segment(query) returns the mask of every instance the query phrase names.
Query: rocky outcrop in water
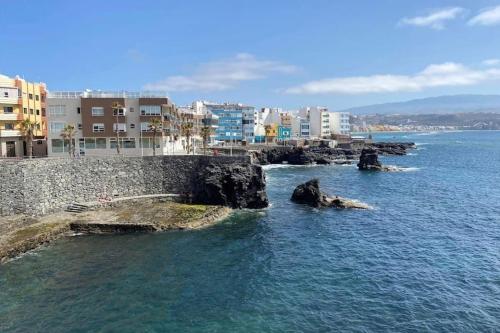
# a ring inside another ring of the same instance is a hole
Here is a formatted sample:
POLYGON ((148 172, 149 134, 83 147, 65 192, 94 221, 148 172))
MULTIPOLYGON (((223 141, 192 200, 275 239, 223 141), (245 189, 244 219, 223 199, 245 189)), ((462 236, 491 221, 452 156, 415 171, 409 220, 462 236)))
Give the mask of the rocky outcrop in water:
POLYGON ((233 208, 249 208, 256 209, 263 208, 268 206, 268 199, 265 190, 265 178, 263 170, 260 166, 251 164, 219 165, 215 164, 209 164, 205 167, 200 168, 197 175, 194 180, 192 198, 193 202, 206 204, 227 206, 233 208))
POLYGON ((378 152, 376 149, 372 148, 364 148, 361 153, 359 162, 357 165, 360 171, 361 170, 375 170, 379 171, 383 170, 383 165, 379 162, 378 157, 378 152))
POLYGON ((301 204, 305 204, 316 208, 325 207, 332 207, 341 209, 346 208, 351 208, 366 209, 370 207, 366 205, 344 198, 336 196, 332 197, 322 192, 319 187, 319 179, 313 179, 309 181, 296 187, 292 195, 291 200, 294 202, 301 204))

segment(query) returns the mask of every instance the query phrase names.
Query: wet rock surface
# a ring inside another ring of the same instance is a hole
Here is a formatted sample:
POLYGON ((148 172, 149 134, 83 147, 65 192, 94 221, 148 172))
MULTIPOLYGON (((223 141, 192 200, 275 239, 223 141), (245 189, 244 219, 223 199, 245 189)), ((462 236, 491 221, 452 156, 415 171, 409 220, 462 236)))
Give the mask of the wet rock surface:
POLYGON ((347 208, 368 209, 368 205, 337 196, 330 196, 322 192, 319 187, 319 179, 313 179, 296 187, 292 195, 291 200, 296 203, 309 205, 309 206, 317 208, 324 207, 331 207, 341 209, 347 208))

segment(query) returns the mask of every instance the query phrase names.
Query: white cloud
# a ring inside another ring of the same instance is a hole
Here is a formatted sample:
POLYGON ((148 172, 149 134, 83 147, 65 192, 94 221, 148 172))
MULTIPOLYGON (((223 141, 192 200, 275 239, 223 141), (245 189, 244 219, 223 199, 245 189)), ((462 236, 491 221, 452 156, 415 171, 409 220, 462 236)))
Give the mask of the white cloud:
POLYGON ((500 59, 487 59, 487 60, 482 61, 483 65, 490 66, 495 66, 500 65, 500 59))
POLYGON ((445 8, 433 11, 429 15, 425 16, 421 16, 410 18, 404 18, 400 20, 400 24, 405 25, 411 25, 421 27, 429 27, 438 30, 443 29, 446 21, 453 20, 466 11, 460 7, 453 7, 451 8, 445 8))
POLYGON ((458 63, 449 62, 441 64, 433 64, 428 66, 423 70, 413 75, 397 75, 389 74, 366 76, 349 77, 331 78, 308 82, 304 84, 286 89, 285 92, 291 94, 353 94, 376 93, 383 93, 420 91, 429 88, 451 86, 462 86, 478 84, 490 80, 500 80, 500 68, 491 68, 479 70, 470 68, 458 63))
POLYGON ((297 68, 293 66, 274 61, 266 60, 261 60, 250 54, 239 53, 235 57, 219 61, 209 62, 201 65, 195 70, 193 74, 185 76, 184 75, 170 76, 165 79, 158 82, 147 84, 144 89, 153 90, 162 90, 170 92, 175 91, 220 91, 230 89, 236 86, 239 82, 262 79, 273 73, 277 73, 286 74, 295 72, 297 68))
POLYGON ((491 8, 482 10, 479 14, 471 18, 468 22, 469 25, 484 25, 484 26, 500 24, 500 6, 498 6, 491 8))

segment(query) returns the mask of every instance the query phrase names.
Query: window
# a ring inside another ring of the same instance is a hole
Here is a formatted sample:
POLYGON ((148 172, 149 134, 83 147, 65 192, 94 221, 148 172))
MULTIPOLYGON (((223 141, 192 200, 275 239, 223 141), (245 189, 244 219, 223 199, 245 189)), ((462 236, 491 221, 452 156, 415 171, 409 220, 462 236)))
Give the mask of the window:
POLYGON ((136 147, 135 142, 135 138, 123 138, 123 148, 134 148, 136 147))
POLYGON ((106 149, 107 146, 106 142, 106 138, 96 138, 96 149, 106 149))
POLYGON ((61 139, 53 139, 51 140, 52 146, 52 152, 55 153, 61 153, 64 151, 63 144, 63 140, 61 139))
POLYGON ((130 124, 130 128, 133 129, 135 128, 135 124, 130 124))
POLYGON ((144 148, 153 148, 153 143, 152 138, 141 138, 141 147, 144 148))
POLYGON ((38 109, 36 109, 36 115, 40 115, 40 110, 38 109))
POLYGON ((30 108, 30 110, 29 110, 31 115, 35 114, 34 113, 34 110, 30 108))
POLYGON ((48 107, 48 111, 50 116, 65 116, 66 114, 64 105, 51 105, 49 106, 48 107))
POLYGON ((39 101, 39 95, 35 95, 35 100, 38 101, 39 101))
MULTIPOLYGON (((119 138, 119 143, 121 148, 127 148, 125 149, 132 148, 136 148, 135 139, 136 138, 119 138)), ((110 138, 110 147, 111 149, 116 148, 116 138, 110 138)))
POLYGON ((143 106, 140 106, 140 114, 144 116, 154 116, 161 115, 161 106, 159 105, 147 105, 143 106))
POLYGON ((92 107, 92 116, 104 116, 104 108, 102 107, 92 107))
MULTIPOLYGON (((116 138, 110 138, 110 148, 112 149, 116 149, 117 144, 116 142, 116 138)), ((120 147, 122 147, 121 140, 120 141, 120 147)))
POLYGON ((44 108, 42 108, 42 117, 45 117, 46 115, 46 109, 44 108))
POLYGON ((121 132, 126 132, 126 124, 124 123, 114 123, 113 126, 113 131, 116 132, 116 131, 121 132))
POLYGON ((132 107, 129 108, 130 112, 134 112, 134 108, 132 107))
POLYGON ((82 130, 83 127, 82 124, 79 123, 78 125, 78 129, 81 130, 82 130))
POLYGON ((39 123, 36 123, 36 129, 38 130, 42 129, 41 128, 39 123))
MULTIPOLYGON (((141 125, 141 131, 144 132, 152 131, 150 127, 150 123, 148 122, 142 122, 141 125)), ((159 128, 158 130, 160 130, 159 128)))
POLYGON ((95 149, 95 138, 85 138, 84 140, 85 148, 88 149, 95 149))
POLYGON ((27 108, 23 108, 23 113, 26 114, 27 114, 27 108))
POLYGON ((45 94, 42 94, 41 97, 41 101, 44 102, 45 100, 45 94))
POLYGON ((4 113, 13 113, 13 107, 8 107, 6 106, 2 109, 4 109, 4 113))
POLYGON ((33 94, 29 93, 29 99, 33 100, 31 99, 33 99, 33 94))
POLYGON ((5 130, 14 130, 14 124, 12 123, 5 123, 5 130))
POLYGON ((52 133, 57 133, 61 132, 66 124, 65 122, 50 122, 49 125, 49 131, 52 133))
MULTIPOLYGON (((55 153, 59 153, 68 152, 69 150, 69 142, 68 140, 56 139, 51 139, 52 147, 52 152, 55 153)), ((74 145, 74 138, 73 140, 72 139, 74 145)))
POLYGON ((125 109, 121 108, 117 109, 113 109, 113 116, 125 116, 125 109))
POLYGON ((80 114, 81 112, 81 108, 79 107, 77 107, 77 113, 80 114))
POLYGON ((94 123, 93 126, 93 132, 104 132, 104 130, 105 128, 103 123, 94 123))
POLYGON ((7 97, 5 98, 9 97, 9 93, 8 92, 4 92, 4 97, 7 97))

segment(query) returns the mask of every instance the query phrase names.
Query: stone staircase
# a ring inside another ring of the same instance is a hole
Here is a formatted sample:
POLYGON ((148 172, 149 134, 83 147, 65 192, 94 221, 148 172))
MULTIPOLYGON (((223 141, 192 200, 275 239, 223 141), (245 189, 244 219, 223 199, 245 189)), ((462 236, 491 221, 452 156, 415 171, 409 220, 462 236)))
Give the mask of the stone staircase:
POLYGON ((70 212, 77 213, 81 213, 88 210, 89 208, 89 206, 82 204, 75 203, 71 203, 66 207, 65 211, 70 212))

